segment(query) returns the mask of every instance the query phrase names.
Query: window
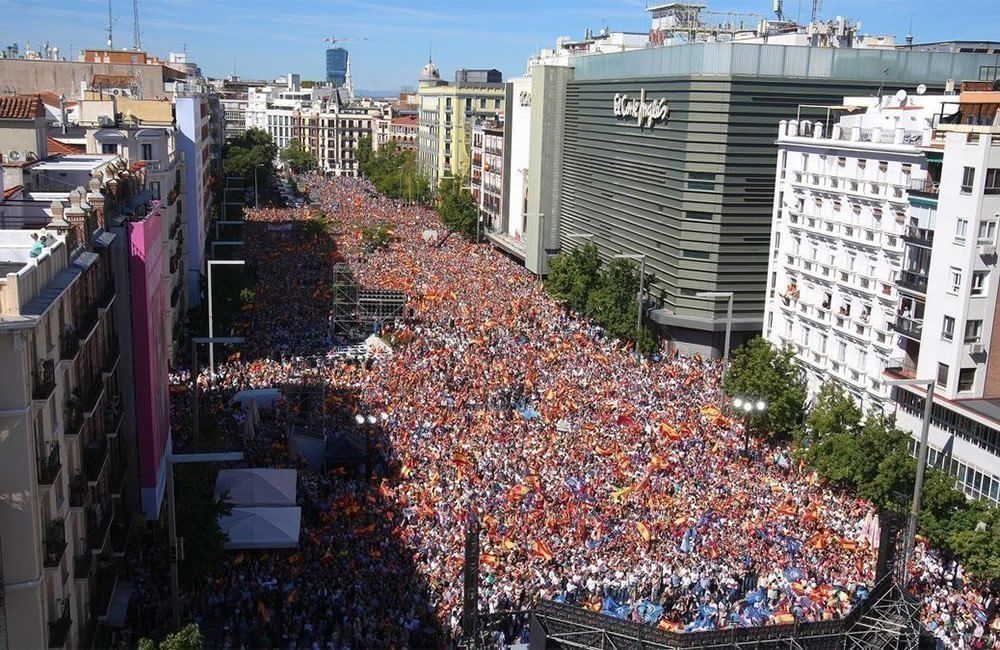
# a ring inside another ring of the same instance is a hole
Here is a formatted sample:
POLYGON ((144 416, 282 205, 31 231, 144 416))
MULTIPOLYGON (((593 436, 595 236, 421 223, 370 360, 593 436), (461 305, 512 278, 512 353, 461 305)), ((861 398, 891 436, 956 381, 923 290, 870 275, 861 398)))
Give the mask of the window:
POLYGON ((859 347, 857 350, 857 369, 863 372, 867 370, 867 352, 863 349, 859 347))
POLYGON ((988 271, 974 271, 971 280, 970 294, 974 296, 980 296, 985 295, 988 275, 988 271))
POLYGON ((706 251, 702 251, 686 249, 682 251, 682 256, 686 258, 704 260, 710 259, 710 254, 706 251))
POLYGON ((495 99, 494 102, 494 107, 495 109, 499 109, 501 106, 501 100, 499 99, 495 99))
POLYGON ((960 293, 962 282, 962 270, 953 266, 950 271, 950 287, 949 292, 955 294, 960 293))
POLYGON ((708 212, 692 211, 686 211, 685 215, 687 219, 691 220, 712 221, 713 217, 713 214, 708 212))
POLYGON ((117 144, 109 143, 102 143, 101 148, 101 154, 118 154, 118 148, 117 144))
POLYGON ((1000 168, 992 168, 986 170, 985 193, 988 194, 1000 194, 1000 168))
POLYGON ((962 368, 960 371, 958 381, 958 391, 962 392, 973 390, 973 386, 975 381, 976 368, 962 368))
POLYGON ((837 165, 840 167, 844 167, 846 164, 846 157, 838 157, 837 160, 837 165))
POLYGON ((978 239, 979 242, 990 243, 994 243, 996 234, 996 228, 997 222, 993 220, 988 220, 986 221, 982 221, 979 226, 978 239))
POLYGON ((977 343, 981 341, 983 320, 978 319, 973 320, 969 320, 966 322, 964 342, 968 343, 977 343))
POLYGON ((953 340, 955 325, 955 318, 950 316, 944 316, 942 331, 942 339, 949 341, 953 340))
POLYGON ((486 98, 480 98, 479 104, 479 108, 484 109, 486 108, 486 102, 487 102, 486 98))
POLYGON ((155 200, 160 200, 160 182, 156 181, 152 181, 149 185, 149 188, 152 194, 152 198, 155 200))
POLYGON ((152 144, 148 143, 143 143, 141 146, 142 153, 141 154, 141 160, 152 160, 152 144))
POLYGON ((946 388, 947 386, 949 370, 949 365, 942 363, 938 363, 937 381, 937 385, 942 388, 946 388))
POLYGON ((956 224, 956 229, 955 238, 961 240, 965 240, 968 228, 968 220, 966 219, 958 218, 956 224))
POLYGON ((708 172, 688 172, 688 189, 693 190, 713 191, 715 187, 716 174, 708 172))
POLYGON ((961 188, 961 192, 968 193, 972 191, 975 180, 975 168, 971 167, 963 167, 963 179, 961 188))
POLYGON ((448 97, 446 100, 445 106, 446 110, 451 110, 452 106, 452 98, 448 97))
POLYGON ((467 111, 471 111, 472 109, 472 98, 466 98, 465 103, 465 110, 467 111))
POLYGON ((843 363, 846 359, 847 346, 846 342, 838 341, 837 343, 836 360, 843 363))

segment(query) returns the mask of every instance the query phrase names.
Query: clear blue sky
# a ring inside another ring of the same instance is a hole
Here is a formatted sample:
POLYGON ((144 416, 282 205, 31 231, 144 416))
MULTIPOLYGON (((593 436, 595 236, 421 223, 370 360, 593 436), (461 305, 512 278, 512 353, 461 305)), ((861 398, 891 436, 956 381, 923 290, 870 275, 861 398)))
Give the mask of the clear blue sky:
MULTIPOLYGON (((581 37, 586 28, 599 29, 605 23, 614 30, 648 32, 649 26, 644 0, 504 0, 490 3, 449 0, 285 0, 138 0, 142 47, 152 54, 165 57, 169 51, 184 51, 211 77, 224 77, 235 69, 242 78, 273 78, 288 72, 299 72, 303 79, 325 79, 325 37, 368 39, 341 43, 350 50, 356 88, 393 91, 404 85, 413 87, 430 48, 444 78, 451 79, 456 68, 496 67, 507 77, 523 74, 527 57, 541 47, 551 47, 557 36, 581 37)), ((821 16, 831 18, 841 15, 862 21, 862 32, 895 35, 901 43, 911 24, 917 42, 949 39, 1000 40, 1000 0, 823 0, 821 16)), ((108 0, 6 0, 0 46, 28 41, 36 49, 47 40, 66 53, 85 47, 103 47, 107 37, 108 0)), ((115 47, 133 45, 133 0, 112 0, 115 47)), ((740 11, 772 16, 772 0, 699 0, 715 12, 740 11)), ((784 0, 786 15, 808 21, 813 0, 784 0)))

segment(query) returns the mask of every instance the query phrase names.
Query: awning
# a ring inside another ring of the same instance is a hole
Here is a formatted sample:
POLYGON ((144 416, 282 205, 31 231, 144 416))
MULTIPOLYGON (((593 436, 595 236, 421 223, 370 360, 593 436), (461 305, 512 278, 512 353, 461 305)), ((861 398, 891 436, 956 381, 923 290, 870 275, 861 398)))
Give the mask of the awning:
POLYGON ((276 508, 233 508, 231 515, 220 518, 220 526, 229 539, 225 546, 226 550, 297 548, 299 544, 299 536, 301 520, 301 508, 278 507, 276 508))
POLYGON ((230 502, 236 507, 263 507, 296 506, 297 471, 290 469, 250 468, 250 469, 221 470, 217 477, 215 492, 217 498, 224 493, 228 493, 230 502))

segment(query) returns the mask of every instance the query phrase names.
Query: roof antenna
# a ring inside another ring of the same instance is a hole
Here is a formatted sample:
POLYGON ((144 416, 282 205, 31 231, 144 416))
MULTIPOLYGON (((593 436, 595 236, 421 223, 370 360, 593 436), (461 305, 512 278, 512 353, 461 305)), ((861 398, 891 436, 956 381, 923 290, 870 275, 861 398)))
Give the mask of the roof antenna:
POLYGON ((107 46, 109 49, 113 49, 113 25, 112 8, 112 4, 111 0, 108 0, 108 21, 107 32, 108 36, 107 41, 107 46))
POLYGON ((429 63, 433 63, 432 54, 432 41, 429 41, 428 48, 428 59, 429 63))
POLYGON ((906 44, 909 49, 912 49, 914 38, 912 31, 912 27, 913 19, 911 13, 908 32, 905 38, 906 44))
POLYGON ((133 12, 134 18, 133 49, 136 51, 141 51, 141 43, 139 21, 139 0, 133 0, 133 12))

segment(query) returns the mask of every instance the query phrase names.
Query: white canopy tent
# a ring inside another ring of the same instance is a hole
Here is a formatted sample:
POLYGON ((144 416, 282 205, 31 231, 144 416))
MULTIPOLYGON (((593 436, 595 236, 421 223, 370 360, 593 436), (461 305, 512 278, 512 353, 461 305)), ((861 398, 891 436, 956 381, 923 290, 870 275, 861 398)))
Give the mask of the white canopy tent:
POLYGON ((218 473, 215 490, 215 494, 217 498, 225 492, 229 495, 228 500, 236 507, 291 507, 296 505, 297 479, 297 470, 287 469, 250 468, 244 469, 222 470, 218 473))
POLYGON ((284 507, 238 508, 234 507, 231 514, 220 518, 220 526, 230 539, 224 547, 228 550, 242 550, 288 548, 298 548, 299 542, 301 507, 284 507))

